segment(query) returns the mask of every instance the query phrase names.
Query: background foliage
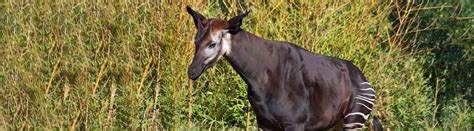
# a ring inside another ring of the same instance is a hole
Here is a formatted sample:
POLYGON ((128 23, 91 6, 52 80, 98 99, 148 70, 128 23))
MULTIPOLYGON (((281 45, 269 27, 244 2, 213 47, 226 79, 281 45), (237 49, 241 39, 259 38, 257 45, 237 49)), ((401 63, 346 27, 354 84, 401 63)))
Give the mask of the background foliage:
POLYGON ((348 2, 308 1, 211 1, 205 2, 173 1, 105 1, 63 0, 29 1, 1 0, 0 8, 0 129, 34 128, 47 129, 67 128, 74 129, 117 128, 177 129, 194 128, 237 128, 255 129, 256 121, 246 98, 246 85, 225 60, 209 70, 195 82, 189 80, 186 75, 187 67, 193 56, 193 39, 196 31, 191 18, 185 11, 184 6, 189 5, 207 16, 227 19, 247 10, 251 12, 243 25, 244 29, 264 38, 295 43, 315 53, 343 58, 353 62, 362 69, 377 91, 376 114, 380 117, 385 128, 433 128, 472 129, 474 118, 472 97, 473 77, 473 15, 474 4, 468 0, 455 2, 435 1, 348 2))

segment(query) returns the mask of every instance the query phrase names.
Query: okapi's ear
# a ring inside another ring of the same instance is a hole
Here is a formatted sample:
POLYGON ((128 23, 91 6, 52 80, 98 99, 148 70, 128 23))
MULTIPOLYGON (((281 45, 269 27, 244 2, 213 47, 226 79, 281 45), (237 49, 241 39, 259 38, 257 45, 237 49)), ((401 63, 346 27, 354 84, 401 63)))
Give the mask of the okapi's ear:
POLYGON ((230 32, 228 33, 234 34, 240 31, 241 30, 243 30, 239 27, 242 25, 242 21, 244 17, 246 17, 249 13, 248 11, 245 13, 232 18, 229 21, 228 19, 229 27, 225 28, 230 32))
POLYGON ((199 29, 203 28, 202 21, 206 19, 203 15, 195 11, 188 5, 186 8, 187 11, 193 18, 194 23, 197 29, 199 29))

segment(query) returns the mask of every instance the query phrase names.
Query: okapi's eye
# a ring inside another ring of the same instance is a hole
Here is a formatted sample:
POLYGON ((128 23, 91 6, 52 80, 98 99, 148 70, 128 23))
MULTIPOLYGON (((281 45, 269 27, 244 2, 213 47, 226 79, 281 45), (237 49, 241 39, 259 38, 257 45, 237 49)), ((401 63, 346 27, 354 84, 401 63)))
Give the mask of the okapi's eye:
POLYGON ((212 43, 207 47, 210 48, 214 48, 216 45, 216 43, 212 42, 214 43, 212 43))

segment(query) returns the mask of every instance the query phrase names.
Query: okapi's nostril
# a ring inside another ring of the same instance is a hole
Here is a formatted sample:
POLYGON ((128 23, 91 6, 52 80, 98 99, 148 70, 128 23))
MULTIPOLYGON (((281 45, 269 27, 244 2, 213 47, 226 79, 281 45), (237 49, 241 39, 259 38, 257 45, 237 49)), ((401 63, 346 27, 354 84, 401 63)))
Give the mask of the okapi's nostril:
POLYGON ((196 75, 199 74, 194 71, 196 70, 190 69, 188 71, 188 75, 189 79, 195 80, 196 79, 196 75))

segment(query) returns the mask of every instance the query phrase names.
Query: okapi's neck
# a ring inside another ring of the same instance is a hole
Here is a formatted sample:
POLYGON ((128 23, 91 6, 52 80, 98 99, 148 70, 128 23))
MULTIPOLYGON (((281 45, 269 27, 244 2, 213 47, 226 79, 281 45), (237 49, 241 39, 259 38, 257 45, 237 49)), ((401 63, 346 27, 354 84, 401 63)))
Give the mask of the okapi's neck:
POLYGON ((266 66, 271 63, 265 64, 265 60, 268 55, 267 49, 263 43, 268 40, 266 40, 258 37, 243 30, 231 36, 231 48, 229 53, 224 56, 232 66, 247 83, 251 82, 257 78, 261 77, 263 71, 265 71, 266 66))

